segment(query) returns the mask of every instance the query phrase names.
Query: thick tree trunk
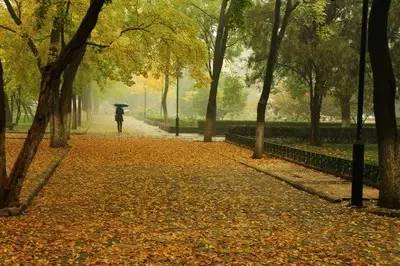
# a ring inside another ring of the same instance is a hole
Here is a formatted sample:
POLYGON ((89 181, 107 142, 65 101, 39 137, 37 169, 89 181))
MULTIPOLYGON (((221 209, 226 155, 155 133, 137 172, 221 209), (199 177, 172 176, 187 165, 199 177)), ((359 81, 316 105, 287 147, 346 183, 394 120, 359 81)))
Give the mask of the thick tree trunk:
POLYGON ((51 120, 52 125, 51 128, 50 147, 54 148, 58 148, 65 147, 67 144, 65 137, 64 139, 65 133, 65 126, 61 112, 59 102, 59 96, 53 96, 53 100, 51 120))
POLYGON ((218 86, 221 72, 223 65, 227 43, 229 32, 229 9, 227 12, 229 0, 223 0, 221 4, 217 34, 215 44, 213 64, 212 74, 212 78, 208 103, 207 108, 206 119, 204 131, 204 142, 211 142, 212 138, 215 134, 215 128, 217 112, 217 98, 218 86))
POLYGON ((165 74, 164 81, 164 86, 162 100, 162 108, 163 112, 164 124, 166 126, 168 126, 169 122, 168 112, 167 105, 167 97, 169 89, 169 74, 165 74))
POLYGON ((288 25, 290 16, 293 11, 294 11, 298 4, 293 5, 291 0, 288 0, 286 6, 285 13, 281 24, 281 0, 276 0, 275 5, 273 26, 270 43, 270 48, 269 55, 267 61, 263 87, 262 93, 259 100, 257 108, 257 116, 256 139, 254 150, 252 158, 257 159, 261 159, 264 153, 265 116, 267 108, 267 105, 271 89, 273 83, 273 79, 275 67, 277 62, 280 45, 284 37, 286 29, 288 25))
POLYGON ((369 23, 369 51, 374 80, 374 109, 378 141, 378 148, 379 162, 381 182, 379 200, 378 204, 383 207, 389 208, 400 209, 400 152, 395 111, 395 102, 396 84, 388 43, 387 29, 388 25, 388 15, 390 7, 390 0, 384 1, 374 0, 372 4, 369 23))
POLYGON ((72 116, 71 120, 72 120, 71 124, 71 128, 74 130, 77 129, 78 124, 77 123, 77 105, 76 103, 77 101, 75 93, 72 97, 72 116))
POLYGON ((0 59, 0 208, 5 207, 6 197, 6 191, 8 180, 6 166, 5 140, 6 119, 6 103, 7 99, 5 93, 3 74, 3 67, 0 59))
POLYGON ((322 104, 324 94, 326 90, 325 83, 321 74, 316 69, 315 78, 315 82, 310 82, 309 86, 310 94, 310 101, 309 105, 310 109, 310 144, 316 146, 321 146, 320 135, 320 123, 322 104))
POLYGON ((82 126, 82 99, 80 95, 78 95, 77 112, 77 126, 80 127, 82 126))
POLYGON ((218 78, 213 78, 211 85, 208 103, 207 108, 206 118, 204 132, 204 142, 210 142, 212 141, 212 137, 216 135, 216 131, 217 103, 217 93, 219 80, 219 76, 218 78))
POLYGON ((351 107, 350 103, 351 97, 342 97, 341 100, 341 124, 342 128, 347 128, 351 126, 351 107))
MULTIPOLYGON (((52 101, 51 118, 50 146, 50 147, 55 148, 65 147, 67 143, 66 142, 63 137, 65 133, 65 127, 64 122, 62 116, 60 105, 60 86, 52 88, 54 89, 52 101)), ((50 37, 49 57, 48 61, 51 63, 56 61, 62 44, 61 42, 61 38, 63 26, 63 22, 62 15, 65 13, 60 11, 64 9, 64 0, 57 3, 58 15, 53 19, 53 25, 50 37)))
POLYGON ((45 132, 48 123, 51 110, 50 110, 53 98, 53 91, 60 86, 60 76, 73 57, 76 56, 76 52, 86 41, 97 22, 99 14, 104 3, 104 0, 91 0, 89 8, 77 31, 71 40, 61 52, 56 61, 43 68, 41 74, 42 74, 38 104, 34 120, 23 145, 10 174, 5 194, 6 202, 1 202, 0 205, 5 206, 19 206, 19 196, 26 173, 34 157, 45 132))
POLYGON ((50 111, 49 107, 53 97, 52 93, 55 87, 59 86, 60 82, 60 76, 53 73, 48 69, 46 69, 42 76, 39 101, 36 114, 23 146, 19 154, 10 174, 7 195, 7 199, 6 206, 19 206, 19 196, 26 173, 32 161, 45 132, 45 130, 49 121, 50 111))

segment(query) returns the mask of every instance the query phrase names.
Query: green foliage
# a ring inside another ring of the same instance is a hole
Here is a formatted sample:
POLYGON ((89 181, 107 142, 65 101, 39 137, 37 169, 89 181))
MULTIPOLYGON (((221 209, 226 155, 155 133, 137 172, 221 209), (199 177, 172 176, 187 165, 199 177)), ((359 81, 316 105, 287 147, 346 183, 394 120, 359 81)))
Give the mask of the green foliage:
POLYGON ((253 6, 253 1, 251 0, 231 0, 230 6, 229 9, 230 14, 229 15, 229 19, 230 27, 234 29, 237 28, 242 28, 245 24, 245 15, 247 10, 253 6))
POLYGON ((220 100, 221 104, 219 112, 218 112, 221 118, 225 118, 227 116, 233 118, 237 115, 241 113, 246 106, 247 94, 244 89, 244 83, 237 77, 227 76, 223 82, 222 87, 222 96, 220 100))

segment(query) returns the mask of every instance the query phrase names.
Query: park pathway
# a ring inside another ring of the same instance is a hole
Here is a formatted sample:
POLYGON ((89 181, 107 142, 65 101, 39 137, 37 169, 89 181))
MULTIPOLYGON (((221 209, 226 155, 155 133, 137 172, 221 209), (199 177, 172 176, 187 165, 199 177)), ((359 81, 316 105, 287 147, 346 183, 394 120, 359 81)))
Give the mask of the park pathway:
POLYGON ((36 262, 36 264, 130 264, 134 263, 159 265, 202 264, 295 264, 332 265, 342 264, 364 265, 378 263, 392 265, 400 265, 400 220, 382 217, 350 209, 342 205, 329 203, 319 198, 295 189, 280 181, 240 164, 221 155, 230 151, 225 143, 205 144, 196 140, 148 137, 138 131, 138 134, 125 134, 118 137, 113 133, 73 136, 71 151, 24 216, 10 218, 0 218, 0 264, 10 264, 36 262))

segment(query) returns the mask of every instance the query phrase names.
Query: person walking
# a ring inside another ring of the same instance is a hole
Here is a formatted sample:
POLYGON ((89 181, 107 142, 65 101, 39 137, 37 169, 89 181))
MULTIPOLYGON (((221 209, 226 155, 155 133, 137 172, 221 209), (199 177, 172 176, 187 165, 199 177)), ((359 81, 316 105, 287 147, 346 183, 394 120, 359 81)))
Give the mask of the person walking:
POLYGON ((122 126, 123 120, 124 110, 121 106, 117 106, 116 109, 115 116, 115 120, 117 123, 117 125, 118 133, 122 133, 122 126))

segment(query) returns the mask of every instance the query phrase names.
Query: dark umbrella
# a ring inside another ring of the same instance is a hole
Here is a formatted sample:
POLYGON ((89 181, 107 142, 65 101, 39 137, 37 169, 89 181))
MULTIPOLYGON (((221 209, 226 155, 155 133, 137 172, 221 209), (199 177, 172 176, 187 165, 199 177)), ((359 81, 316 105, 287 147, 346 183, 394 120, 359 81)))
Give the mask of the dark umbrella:
POLYGON ((129 105, 127 104, 121 103, 117 103, 113 105, 116 107, 129 107, 129 105))

